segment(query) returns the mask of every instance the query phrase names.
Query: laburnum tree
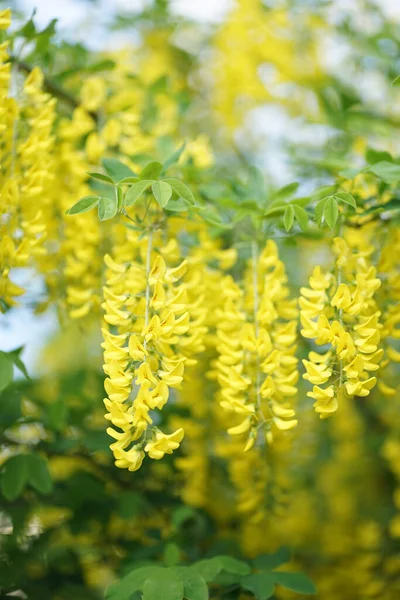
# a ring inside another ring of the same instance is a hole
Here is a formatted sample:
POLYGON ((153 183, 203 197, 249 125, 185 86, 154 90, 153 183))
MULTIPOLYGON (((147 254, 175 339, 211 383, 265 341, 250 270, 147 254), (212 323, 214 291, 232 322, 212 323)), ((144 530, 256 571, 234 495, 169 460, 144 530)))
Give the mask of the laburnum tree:
POLYGON ((138 12, 114 14, 113 29, 134 33, 134 43, 121 50, 97 50, 58 37, 55 20, 41 30, 35 21, 7 8, 0 12, 0 595, 32 599, 185 600, 317 597, 323 600, 397 600, 400 593, 400 389, 398 384, 400 356, 400 180, 398 91, 399 26, 375 2, 362 2, 361 13, 327 2, 264 3, 260 0, 236 0, 221 23, 208 27, 176 15, 165 1, 157 1, 138 12), (35 364, 26 366, 23 347, 9 342, 20 310, 29 311, 32 324, 49 314, 58 325, 35 342, 35 364), (278 113, 285 124, 278 138, 265 139, 278 113), (266 167, 280 156, 275 173, 266 167), (337 51, 339 64, 327 58, 337 51))

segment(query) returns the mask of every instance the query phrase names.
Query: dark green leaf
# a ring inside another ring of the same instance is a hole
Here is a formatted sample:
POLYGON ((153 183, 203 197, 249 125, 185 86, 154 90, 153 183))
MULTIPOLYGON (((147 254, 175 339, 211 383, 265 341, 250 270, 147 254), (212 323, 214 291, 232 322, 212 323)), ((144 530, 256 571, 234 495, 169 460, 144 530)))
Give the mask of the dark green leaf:
POLYGON ((346 192, 339 192, 334 194, 334 197, 338 200, 343 202, 355 208, 357 207, 356 202, 354 198, 350 193, 346 192))
POLYGON ((301 573, 279 572, 274 572, 275 582, 290 590, 298 593, 305 594, 316 594, 316 588, 312 582, 305 574, 301 573))
POLYGON ((183 597, 184 585, 178 574, 172 569, 164 569, 161 576, 151 576, 144 582, 143 591, 143 600, 181 600, 183 597))
POLYGON ((110 158, 108 159, 103 159, 102 163, 106 171, 112 180, 117 183, 126 178, 131 177, 135 177, 135 173, 126 165, 117 159, 110 158))
POLYGON ((275 581, 274 574, 270 573, 259 573, 255 574, 251 574, 247 576, 240 578, 241 586, 247 590, 251 591, 258 600, 267 600, 273 595, 275 587, 275 581))
POLYGON ((153 161, 149 163, 142 169, 142 170, 140 174, 140 178, 144 180, 152 179, 156 179, 160 176, 163 169, 163 164, 157 161, 153 161))
POLYGON ((0 351, 0 391, 4 389, 12 382, 13 378, 13 363, 9 356, 4 352, 0 351))
POLYGON ((189 506, 181 506, 173 510, 171 517, 172 523, 174 527, 178 529, 184 524, 188 521, 195 518, 197 514, 194 508, 189 506))
POLYGON ((19 392, 13 388, 9 388, 4 390, 1 394, 0 399, 0 425, 5 428, 9 427, 17 421, 21 416, 21 397, 19 392))
POLYGON ((189 567, 176 567, 175 570, 182 580, 184 587, 184 596, 186 600, 208 600, 209 596, 208 587, 204 578, 195 570, 189 567))
POLYGON ((289 550, 285 547, 281 547, 275 552, 271 554, 264 554, 259 556, 252 561, 255 569, 260 570, 272 570, 286 563, 290 560, 290 554, 289 550))
POLYGON ((100 221, 108 220, 114 217, 117 214, 118 206, 116 197, 110 198, 101 197, 99 200, 98 209, 98 214, 100 221))
POLYGON ((222 555, 217 557, 221 564, 223 569, 228 572, 243 576, 249 574, 251 570, 250 566, 245 562, 229 556, 222 555))
POLYGON ((326 200, 324 205, 323 214, 324 219, 330 229, 333 229, 337 221, 338 217, 338 206, 337 202, 333 196, 329 196, 326 200))
POLYGON ((285 209, 284 216, 284 220, 283 218, 285 230, 288 232, 292 228, 294 220, 294 213, 295 215, 294 209, 292 205, 288 205, 285 209))
POLYGON ((52 482, 46 460, 41 456, 37 454, 32 454, 26 456, 28 467, 27 480, 34 489, 43 494, 47 494, 51 492, 52 488, 52 482))
POLYGON ((1 475, 1 490, 4 497, 10 501, 15 500, 22 492, 27 481, 28 469, 27 455, 17 455, 8 459, 4 465, 1 475))
POLYGON ((124 205, 127 207, 134 205, 141 196, 152 184, 154 180, 144 180, 136 183, 129 188, 125 196, 124 205))
POLYGON ((172 193, 172 189, 170 185, 164 181, 155 181, 152 185, 152 190, 155 198, 158 204, 163 208, 167 205, 171 197, 172 193))
POLYGON ((25 365, 21 359, 20 356, 24 348, 24 346, 22 346, 12 351, 7 353, 8 357, 11 359, 14 364, 23 374, 27 379, 30 379, 27 369, 25 365))
POLYGON ((169 184, 172 188, 178 195, 181 198, 185 201, 190 204, 195 204, 195 198, 193 194, 189 188, 185 184, 180 181, 176 179, 164 179, 163 181, 169 184))
POLYGON ((66 212, 66 214, 72 215, 81 213, 86 212, 97 206, 100 198, 97 196, 87 196, 82 198, 70 208, 66 212))

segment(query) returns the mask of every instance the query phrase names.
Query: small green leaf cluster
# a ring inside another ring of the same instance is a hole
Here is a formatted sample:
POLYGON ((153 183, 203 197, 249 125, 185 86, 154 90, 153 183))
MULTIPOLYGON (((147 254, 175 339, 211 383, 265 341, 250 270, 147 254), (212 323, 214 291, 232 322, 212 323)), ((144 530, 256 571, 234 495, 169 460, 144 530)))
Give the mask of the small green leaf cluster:
POLYGON ((37 491, 43 494, 49 494, 52 490, 52 482, 46 460, 38 454, 21 454, 10 457, 4 464, 1 473, 0 485, 2 494, 7 500, 12 501, 20 496, 28 485, 37 491))
POLYGON ((190 189, 183 183, 177 179, 163 177, 166 169, 173 164, 170 159, 163 164, 157 161, 152 161, 145 166, 139 174, 134 173, 129 167, 117 159, 103 159, 103 167, 107 174, 94 172, 87 173, 92 179, 113 188, 113 193, 95 196, 85 196, 67 210, 67 214, 74 215, 86 212, 98 206, 98 220, 103 221, 111 219, 119 213, 124 213, 126 209, 131 207, 144 197, 145 192, 151 188, 152 194, 159 207, 175 212, 186 211, 196 205, 194 196, 190 189))
POLYGON ((316 594, 316 590, 312 582, 302 573, 275 570, 291 559, 287 549, 282 548, 273 554, 259 556, 251 563, 225 555, 220 555, 200 560, 188 566, 177 566, 179 550, 174 544, 172 558, 166 566, 150 564, 136 568, 119 581, 109 586, 105 594, 105 600, 129 600, 136 597, 146 600, 157 600, 161 597, 165 600, 207 600, 211 597, 218 597, 235 590, 249 592, 258 600, 266 600, 274 594, 276 584, 299 594, 316 594))

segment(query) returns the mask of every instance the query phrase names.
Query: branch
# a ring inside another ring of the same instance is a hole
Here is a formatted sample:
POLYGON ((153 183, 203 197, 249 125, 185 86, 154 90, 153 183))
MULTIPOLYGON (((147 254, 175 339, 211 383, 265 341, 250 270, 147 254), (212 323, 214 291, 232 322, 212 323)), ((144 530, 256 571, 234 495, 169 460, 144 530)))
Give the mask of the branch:
MULTIPOLYGON (((79 100, 45 75, 43 80, 44 89, 53 96, 59 99, 69 106, 74 109, 80 106, 79 100)), ((19 71, 27 74, 31 73, 34 67, 24 61, 22 61, 13 56, 10 56, 10 61, 19 71)), ((98 123, 99 117, 97 113, 89 110, 88 113, 96 123, 98 123)))

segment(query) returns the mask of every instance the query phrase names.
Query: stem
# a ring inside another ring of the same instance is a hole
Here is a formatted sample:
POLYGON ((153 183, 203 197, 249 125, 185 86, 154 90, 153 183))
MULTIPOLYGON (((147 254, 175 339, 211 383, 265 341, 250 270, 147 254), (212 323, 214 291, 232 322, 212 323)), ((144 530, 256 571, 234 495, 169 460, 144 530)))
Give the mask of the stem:
MULTIPOLYGON (((78 99, 46 76, 44 76, 43 84, 46 91, 74 109, 81 105, 78 99)), ((30 74, 34 67, 24 61, 20 60, 14 56, 10 56, 10 62, 12 62, 16 69, 23 73, 30 74)), ((89 115, 93 118, 96 123, 99 121, 99 116, 96 112, 88 111, 89 115)))
MULTIPOLYGON (((259 325, 258 318, 259 302, 258 279, 258 274, 257 270, 258 262, 258 246, 257 241, 252 241, 252 263, 253 285, 253 304, 254 320, 256 340, 259 338, 259 325)), ((266 421, 265 417, 263 414, 261 406, 261 396, 260 391, 261 383, 260 360, 257 347, 256 350, 256 389, 257 407, 264 422, 266 421)))

